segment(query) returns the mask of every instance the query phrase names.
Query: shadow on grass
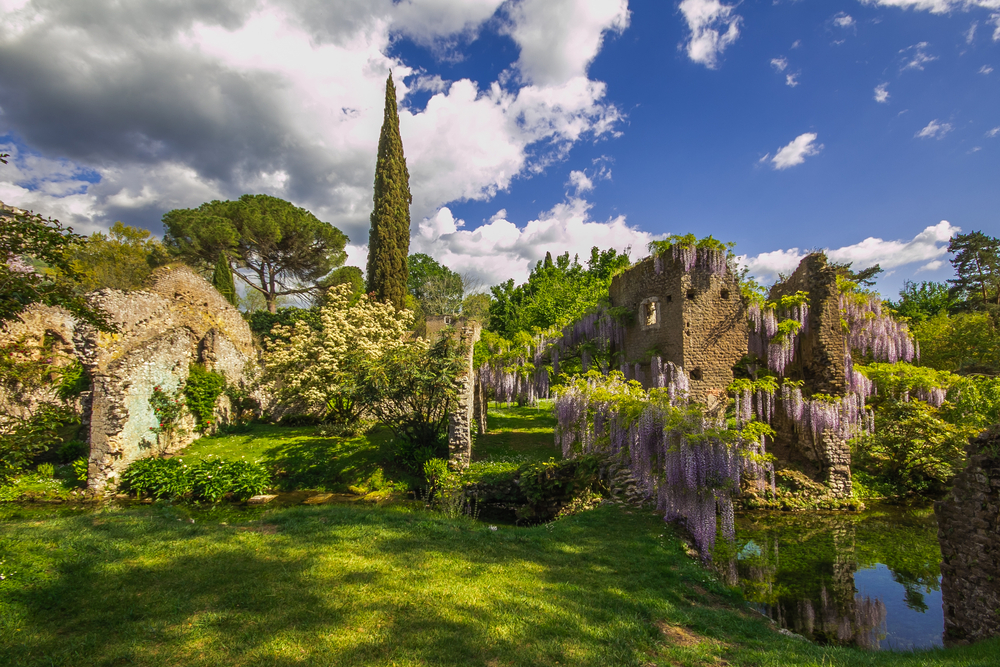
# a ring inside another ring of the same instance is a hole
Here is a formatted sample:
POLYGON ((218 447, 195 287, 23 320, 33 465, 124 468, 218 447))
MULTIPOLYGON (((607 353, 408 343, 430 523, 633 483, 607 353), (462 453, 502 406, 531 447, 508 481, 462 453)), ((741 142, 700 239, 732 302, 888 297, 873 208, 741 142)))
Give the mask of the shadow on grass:
POLYGON ((24 576, 5 582, 0 602, 0 664, 9 665, 344 665, 718 665, 721 657, 733 665, 986 665, 990 647, 951 654, 882 655, 819 647, 779 635, 762 619, 740 610, 738 596, 710 580, 698 564, 682 556, 678 544, 652 515, 606 507, 543 527, 491 531, 487 526, 409 510, 324 506, 277 510, 258 521, 231 525, 182 523, 165 507, 3 523, 0 550, 24 576))
POLYGON ((551 407, 512 407, 492 408, 488 411, 488 434, 477 436, 473 449, 473 460, 477 460, 517 457, 532 461, 547 460, 551 457, 561 458, 561 453, 554 445, 554 430, 556 423, 551 407))

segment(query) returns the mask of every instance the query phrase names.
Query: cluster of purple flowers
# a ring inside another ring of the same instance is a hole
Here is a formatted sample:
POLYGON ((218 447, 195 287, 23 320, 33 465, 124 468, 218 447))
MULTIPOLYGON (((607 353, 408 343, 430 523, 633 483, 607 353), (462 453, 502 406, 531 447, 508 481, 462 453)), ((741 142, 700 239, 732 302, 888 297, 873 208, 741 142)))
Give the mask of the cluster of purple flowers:
MULTIPOLYGON (((773 466, 764 463, 763 440, 746 441, 728 436, 722 425, 707 420, 701 411, 673 398, 668 403, 646 396, 636 417, 634 409, 622 411, 614 400, 594 399, 596 385, 591 383, 585 388, 579 384, 569 387, 556 397, 557 441, 567 459, 578 453, 604 452, 618 457, 628 466, 639 492, 662 511, 666 520, 682 522, 691 533, 703 557, 708 558, 714 545, 717 528, 717 516, 721 516, 723 536, 731 541, 735 535, 732 495, 740 488, 741 478, 745 477, 762 491, 766 488, 765 477, 769 469, 773 488, 773 466)), ((668 364, 659 367, 676 376, 667 385, 679 386, 677 378, 685 377, 683 370, 668 364)), ((623 384, 620 380, 609 379, 602 388, 612 394, 623 384)))
MULTIPOLYGON (((685 272, 689 272, 697 268, 716 275, 724 275, 727 270, 727 251, 710 248, 697 248, 696 246, 677 243, 670 247, 673 261, 679 262, 685 272)), ((657 254, 654 258, 654 269, 657 274, 662 273, 664 268, 663 254, 657 254)))
POLYGON ((809 325, 809 303, 798 304, 782 311, 780 321, 793 320, 799 323, 798 332, 776 338, 779 331, 779 318, 774 308, 755 302, 749 306, 748 313, 750 328, 747 351, 761 359, 766 359, 767 367, 782 376, 786 368, 793 362, 798 343, 799 336, 808 333, 809 325))
POLYGON ((787 415, 799 428, 809 430, 813 435, 814 439, 818 441, 823 432, 828 430, 832 431, 842 438, 847 439, 872 432, 874 428, 874 412, 866 407, 864 394, 851 392, 841 397, 805 399, 800 388, 786 383, 782 387, 781 399, 787 415))
POLYGON ((874 360, 895 363, 899 361, 912 361, 915 357, 919 359, 919 348, 914 342, 906 324, 896 321, 889 312, 883 310, 881 299, 876 295, 843 294, 840 298, 840 308, 848 328, 848 347, 865 355, 870 354, 874 360))

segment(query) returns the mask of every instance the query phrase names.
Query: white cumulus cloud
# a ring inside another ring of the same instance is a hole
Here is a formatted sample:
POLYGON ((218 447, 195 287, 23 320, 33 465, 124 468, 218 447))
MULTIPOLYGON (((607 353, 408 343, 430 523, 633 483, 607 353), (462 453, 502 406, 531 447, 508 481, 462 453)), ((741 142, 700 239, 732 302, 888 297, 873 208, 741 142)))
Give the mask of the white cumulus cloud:
POLYGON ((887 103, 889 98, 889 94, 887 91, 888 83, 882 83, 877 86, 874 90, 874 100, 879 103, 887 103))
POLYGON ((777 170, 783 170, 803 163, 806 157, 818 154, 823 148, 823 144, 815 144, 818 137, 817 133, 803 133, 795 138, 788 144, 780 148, 771 160, 772 167, 777 170))
POLYGON ((960 10, 966 10, 973 7, 993 9, 1000 7, 1000 3, 995 0, 861 0, 863 4, 910 9, 918 11, 928 11, 932 13, 940 14, 960 10))
POLYGON ((507 219, 506 211, 501 211, 488 222, 473 230, 465 230, 465 222, 455 218, 451 210, 443 207, 417 224, 411 239, 410 252, 424 252, 459 273, 474 276, 490 286, 511 278, 518 283, 526 280, 531 268, 549 252, 554 256, 568 251, 571 256, 578 254, 582 262, 589 257, 591 248, 596 246, 602 249, 614 248, 621 252, 631 247, 633 257, 645 255, 646 244, 660 237, 627 225, 624 215, 604 221, 593 221, 589 214, 591 205, 581 198, 572 197, 520 227, 507 219))
POLYGON ((782 57, 779 57, 771 59, 770 63, 778 72, 782 72, 787 68, 789 63, 786 58, 782 57))
POLYGON ((740 34, 739 28, 743 18, 734 13, 735 5, 727 5, 718 0, 683 0, 678 7, 688 26, 690 33, 684 47, 690 59, 711 69, 717 68, 719 57, 726 48, 736 41, 740 34))
MULTIPOLYGON (((962 229, 946 221, 942 221, 935 225, 929 226, 909 240, 886 240, 874 237, 870 237, 858 243, 838 248, 824 250, 831 261, 842 263, 851 263, 854 269, 864 269, 877 264, 885 271, 912 264, 921 264, 915 272, 934 270, 942 266, 942 259, 947 253, 948 242, 953 235, 959 233, 962 229)), ((789 275, 808 253, 800 248, 792 248, 767 252, 751 257, 745 255, 738 258, 741 264, 748 267, 751 274, 766 283, 775 281, 779 274, 789 275)))
POLYGON ((916 138, 934 138, 941 139, 954 128, 950 123, 939 123, 936 118, 928 123, 928 125, 918 131, 915 135, 916 138))

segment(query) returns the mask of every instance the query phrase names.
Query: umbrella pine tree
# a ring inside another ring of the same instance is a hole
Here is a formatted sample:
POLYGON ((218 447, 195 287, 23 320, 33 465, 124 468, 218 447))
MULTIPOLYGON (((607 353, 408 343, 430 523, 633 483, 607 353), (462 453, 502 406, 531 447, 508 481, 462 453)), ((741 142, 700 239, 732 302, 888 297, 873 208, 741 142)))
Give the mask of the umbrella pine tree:
POLYGON ((374 185, 374 208, 370 218, 371 222, 366 288, 378 301, 390 303, 398 309, 402 309, 407 291, 408 274, 407 269, 410 219, 409 206, 412 200, 408 183, 408 173, 400 135, 394 83, 390 73, 386 85, 384 120, 380 135, 374 185))

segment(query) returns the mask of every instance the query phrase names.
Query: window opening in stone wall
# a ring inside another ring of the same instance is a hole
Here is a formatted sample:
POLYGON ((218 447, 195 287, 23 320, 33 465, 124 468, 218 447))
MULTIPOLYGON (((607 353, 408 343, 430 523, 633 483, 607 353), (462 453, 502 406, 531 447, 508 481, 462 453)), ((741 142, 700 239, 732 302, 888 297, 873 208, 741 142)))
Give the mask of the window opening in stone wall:
POLYGON ((672 302, 672 295, 667 295, 666 298, 666 302, 672 302))
POLYGON ((694 300, 696 296, 696 294, 695 290, 688 290, 687 293, 687 298, 690 300, 694 300))
POLYGON ((655 327, 659 325, 660 321, 660 306, 658 298, 654 297, 650 297, 642 302, 639 309, 639 320, 643 328, 655 327))
POLYGON ((702 371, 700 367, 694 367, 691 372, 690 375, 693 380, 700 381, 703 379, 703 375, 702 371))
POLYGON ((729 290, 725 289, 722 289, 720 295, 723 300, 728 300, 729 298, 729 290))

